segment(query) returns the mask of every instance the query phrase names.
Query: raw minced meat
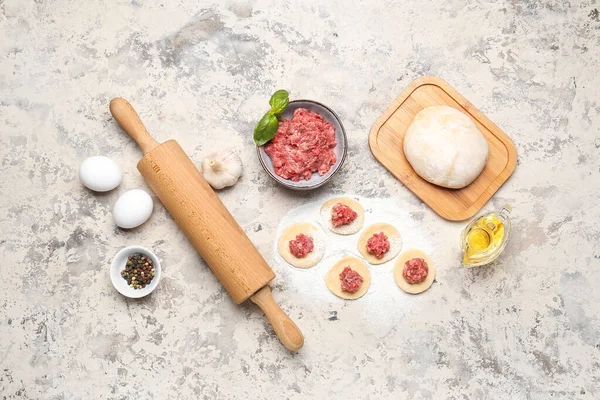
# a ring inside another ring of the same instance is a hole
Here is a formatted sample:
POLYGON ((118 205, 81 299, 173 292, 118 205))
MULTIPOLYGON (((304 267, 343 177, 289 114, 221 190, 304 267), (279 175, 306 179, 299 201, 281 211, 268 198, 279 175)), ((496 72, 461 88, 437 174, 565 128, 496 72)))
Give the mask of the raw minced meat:
POLYGON ((423 282, 427 277, 429 270, 428 264, 421 258, 413 258, 413 259, 406 261, 403 271, 403 276, 406 281, 410 284, 415 284, 423 282))
POLYGON ((374 233, 372 237, 368 239, 367 244, 367 249, 368 253, 374 255, 378 259, 382 259, 385 255, 390 249, 390 243, 387 236, 383 231, 378 233, 374 233))
POLYGON ((363 277, 349 266, 346 266, 339 276, 340 278, 342 291, 352 293, 358 291, 363 282, 363 277))
POLYGON ((338 203, 332 207, 331 220, 334 227, 338 227, 343 225, 347 225, 353 222, 357 218, 358 214, 348 206, 341 203, 338 203))
POLYGON ((314 172, 323 175, 327 173, 337 160, 334 149, 336 145, 335 134, 335 127, 320 115, 304 108, 299 108, 294 111, 292 119, 288 120, 281 120, 275 137, 265 145, 265 151, 271 158, 275 173, 285 179, 289 179, 293 181, 309 180, 314 172))
POLYGON ((294 240, 289 241, 289 247, 290 251, 295 257, 300 258, 305 257, 309 252, 313 251, 314 247, 314 243, 313 238, 309 236, 301 233, 301 234, 297 235, 294 240))

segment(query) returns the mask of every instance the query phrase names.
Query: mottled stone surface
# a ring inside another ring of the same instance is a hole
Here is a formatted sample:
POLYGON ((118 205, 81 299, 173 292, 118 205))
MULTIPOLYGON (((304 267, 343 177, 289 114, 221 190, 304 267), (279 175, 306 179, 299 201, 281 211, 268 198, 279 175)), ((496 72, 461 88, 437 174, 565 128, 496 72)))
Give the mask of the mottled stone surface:
POLYGON ((200 1, 0 1, 0 397, 4 399, 154 398, 251 399, 357 398, 370 399, 600 399, 600 204, 600 99, 600 4, 596 0, 422 1, 200 1), (344 303, 330 296, 311 296, 295 287, 289 271, 276 266, 275 297, 303 329, 307 345, 295 356, 284 350, 259 311, 251 304, 235 306, 157 200, 152 218, 138 230, 121 231, 112 224, 111 206, 124 190, 146 186, 135 167, 141 152, 116 125, 108 111, 108 101, 116 95, 130 99, 157 140, 176 138, 197 163, 205 152, 228 146, 240 151, 246 168, 242 181, 219 194, 263 254, 270 260, 279 220, 295 207, 331 194, 353 193, 365 197, 394 199, 422 228, 444 233, 437 281, 427 294, 382 303, 380 307, 402 310, 381 329, 361 302, 344 303), (425 74, 444 77, 513 138, 520 154, 517 170, 485 208, 513 204, 514 234, 502 259, 492 267, 472 270, 458 268, 456 239, 464 224, 444 222, 384 170, 369 153, 366 136, 374 120, 410 81, 425 74), (342 172, 318 193, 301 194, 284 191, 265 176, 256 158, 250 134, 270 95, 276 88, 289 88, 293 97, 320 100, 339 113, 349 134, 349 156, 342 172), (117 250, 133 243, 153 248, 163 261, 164 277, 157 292, 139 302, 124 299, 110 285, 107 266, 117 250), (120 188, 98 196, 83 188, 77 177, 79 161, 96 153, 117 159, 125 174, 120 188))

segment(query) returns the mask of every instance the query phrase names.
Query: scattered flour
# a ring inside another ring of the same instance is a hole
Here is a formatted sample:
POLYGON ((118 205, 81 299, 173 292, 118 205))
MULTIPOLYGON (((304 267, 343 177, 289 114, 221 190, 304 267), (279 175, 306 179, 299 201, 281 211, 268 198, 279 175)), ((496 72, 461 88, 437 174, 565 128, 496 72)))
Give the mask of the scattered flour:
POLYGON ((392 321, 407 315, 420 303, 424 305, 430 303, 433 298, 437 299, 436 290, 437 282, 444 278, 444 268, 458 268, 457 246, 448 246, 448 237, 455 237, 458 244, 456 229, 446 231, 424 226, 424 222, 410 217, 409 211, 402 208, 401 204, 392 199, 372 199, 345 195, 360 202, 365 210, 365 220, 363 230, 378 222, 389 223, 398 229, 402 237, 403 245, 402 251, 412 248, 418 248, 430 255, 438 268, 436 280, 430 290, 420 295, 410 295, 398 288, 393 278, 393 268, 397 257, 380 265, 366 265, 371 273, 372 282, 368 293, 360 299, 353 301, 339 299, 328 291, 325 285, 325 276, 330 268, 342 257, 351 256, 365 260, 356 248, 362 230, 352 235, 338 235, 328 230, 320 215, 320 207, 329 198, 321 198, 291 210, 279 223, 275 243, 286 227, 293 223, 302 222, 309 222, 319 226, 326 238, 326 245, 324 257, 315 267, 305 270, 292 267, 281 258, 274 245, 271 265, 281 279, 285 280, 288 288, 314 302, 346 303, 343 307, 354 307, 373 322, 382 321, 392 321))

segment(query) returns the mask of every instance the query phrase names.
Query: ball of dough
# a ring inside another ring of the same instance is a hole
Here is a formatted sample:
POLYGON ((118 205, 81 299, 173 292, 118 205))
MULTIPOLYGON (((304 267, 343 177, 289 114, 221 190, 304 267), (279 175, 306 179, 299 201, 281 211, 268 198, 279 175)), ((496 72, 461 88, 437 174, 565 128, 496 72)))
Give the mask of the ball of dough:
POLYGON ((488 156, 488 144, 483 135, 469 117, 454 108, 447 106, 432 106, 424 109, 417 114, 408 129, 404 138, 404 152, 407 159, 418 175, 429 182, 444 187, 456 189, 465 187, 475 180, 485 166, 488 156))

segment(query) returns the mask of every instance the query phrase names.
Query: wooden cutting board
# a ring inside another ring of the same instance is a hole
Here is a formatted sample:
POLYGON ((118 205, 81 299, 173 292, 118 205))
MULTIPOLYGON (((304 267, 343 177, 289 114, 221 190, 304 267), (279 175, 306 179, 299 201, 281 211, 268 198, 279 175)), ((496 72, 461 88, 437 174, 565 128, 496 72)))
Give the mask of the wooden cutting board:
POLYGON ((377 120, 370 131, 369 144, 372 152, 376 159, 419 198, 445 220, 460 221, 473 217, 487 202, 513 172, 517 163, 517 154, 515 146, 511 139, 498 127, 444 80, 434 77, 424 77, 413 81, 377 120), (489 143, 489 157, 485 168, 476 180, 463 189, 448 189, 429 183, 416 174, 403 153, 403 139, 408 127, 417 113, 428 106, 445 105, 455 108, 470 117, 489 143))

